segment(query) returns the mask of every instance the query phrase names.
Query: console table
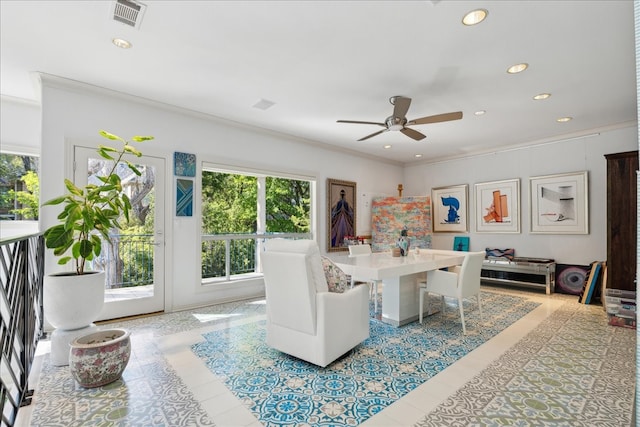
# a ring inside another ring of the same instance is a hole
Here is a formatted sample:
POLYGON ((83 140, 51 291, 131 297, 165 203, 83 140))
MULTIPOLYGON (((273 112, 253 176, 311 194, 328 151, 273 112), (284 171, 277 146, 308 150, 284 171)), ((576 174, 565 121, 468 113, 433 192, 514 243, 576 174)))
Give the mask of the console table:
POLYGON ((481 280, 487 282, 501 284, 541 288, 545 289, 547 295, 554 292, 555 286, 555 261, 551 259, 533 258, 517 257, 512 260, 500 259, 484 259, 481 275, 481 280))

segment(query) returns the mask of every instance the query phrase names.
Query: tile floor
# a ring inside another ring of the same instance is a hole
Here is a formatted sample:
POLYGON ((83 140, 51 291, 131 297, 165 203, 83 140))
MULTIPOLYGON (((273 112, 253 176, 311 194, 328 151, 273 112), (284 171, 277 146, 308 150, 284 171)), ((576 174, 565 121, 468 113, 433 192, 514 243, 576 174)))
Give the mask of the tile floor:
MULTIPOLYGON (((583 306, 576 302, 577 297, 557 294, 549 296, 537 292, 487 287, 491 291, 525 296, 541 305, 498 335, 382 411, 364 422, 361 426, 536 425, 596 426, 631 426, 635 367, 636 330, 607 326, 602 306, 583 306), (569 397, 581 390, 596 394, 585 396, 591 400, 579 407, 569 397), (505 408, 527 414, 526 418, 519 414, 499 412, 505 408)), ((264 320, 264 300, 229 303, 193 310, 111 323, 109 327, 123 327, 132 331, 132 356, 122 382, 89 391, 79 388, 70 377, 68 369, 52 367, 48 362, 48 341, 40 342, 30 384, 36 391, 32 405, 20 409, 17 426, 26 426, 138 425, 191 426, 207 425, 228 426, 257 426, 261 425, 243 403, 237 399, 191 350, 193 344, 202 341, 201 334, 242 324, 264 320), (92 424, 81 423, 89 411, 92 415, 92 424)))

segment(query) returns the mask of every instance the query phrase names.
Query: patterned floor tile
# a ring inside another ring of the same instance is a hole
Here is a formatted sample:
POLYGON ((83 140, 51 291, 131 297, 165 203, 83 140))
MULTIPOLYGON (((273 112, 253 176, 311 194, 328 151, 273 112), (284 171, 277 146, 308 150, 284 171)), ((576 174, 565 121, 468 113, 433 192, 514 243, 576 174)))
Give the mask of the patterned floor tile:
POLYGON ((296 426, 302 424, 310 426, 355 426, 376 414, 491 338, 539 305, 523 298, 484 292, 483 297, 486 306, 499 307, 495 314, 485 313, 481 321, 476 305, 466 310, 469 335, 463 336, 457 310, 450 310, 443 315, 432 316, 422 325, 415 322, 399 328, 372 319, 370 325, 370 337, 347 355, 325 368, 321 368, 277 351, 266 345, 265 321, 204 334, 206 341, 192 346, 193 350, 215 374, 224 377, 227 385, 237 397, 250 403, 252 411, 265 426, 296 426))
POLYGON ((67 427, 124 425, 131 426, 213 426, 214 424, 175 374, 166 364, 154 363, 143 367, 144 375, 140 376, 132 375, 128 368, 121 379, 105 386, 91 389, 82 388, 71 378, 67 367, 53 367, 46 361, 43 367, 39 387, 40 391, 46 390, 46 398, 38 399, 31 421, 31 426, 56 426, 67 427))
MULTIPOLYGON (((608 326, 601 307, 581 305, 565 295, 540 296, 528 291, 515 291, 483 286, 488 292, 514 295, 537 301, 559 301, 564 304, 494 362, 422 419, 416 418, 417 426, 604 426, 628 426, 630 421, 635 373, 636 331, 608 326)), ((110 327, 121 327, 132 331, 132 358, 120 381, 95 389, 82 389, 73 381, 67 369, 49 366, 47 354, 43 355, 33 402, 26 413, 30 414, 20 426, 208 426, 218 414, 205 404, 200 404, 176 365, 169 363, 158 339, 190 336, 195 331, 238 330, 231 325, 254 324, 265 316, 264 300, 235 302, 180 312, 110 323, 110 327)), ((380 420, 377 425, 394 425, 386 410, 379 412, 406 390, 414 388, 420 371, 441 372, 470 346, 476 346, 484 339, 480 333, 486 326, 485 319, 472 318, 468 326, 469 335, 462 338, 456 306, 453 302, 445 314, 429 317, 422 333, 404 335, 399 341, 425 347, 420 364, 403 361, 416 354, 409 348, 405 350, 392 346, 385 350, 384 358, 397 365, 390 371, 382 364, 361 362, 343 365, 358 375, 345 375, 339 371, 324 379, 305 367, 305 363, 292 363, 288 366, 297 374, 288 376, 279 389, 269 388, 282 375, 237 377, 239 386, 263 398, 273 420, 288 412, 292 419, 302 420, 299 425, 333 425, 335 420, 347 425, 354 425, 367 416, 378 413, 370 421, 380 420), (304 408, 298 414, 297 407, 320 407, 320 411, 309 415, 304 408), (444 323, 441 335, 430 330, 439 322, 444 323), (323 394, 301 393, 307 389, 316 389, 323 394), (444 350, 427 350, 429 344, 444 350), (348 394, 357 386, 355 394, 348 394)), ((371 360, 382 355, 376 349, 361 347, 361 355, 371 360)), ((225 417, 215 419, 220 427, 225 427, 241 421, 225 417)), ((264 363, 263 367, 273 366, 250 354, 242 363, 264 363)), ((498 314, 508 308, 508 303, 490 307, 498 314)), ((253 399, 243 398, 245 407, 255 406, 253 399)), ((242 426, 250 423, 242 417, 242 426)), ((239 343, 235 351, 243 351, 239 343)), ((475 311, 471 303, 470 316, 475 311)))
POLYGON ((571 302, 565 304, 488 368, 477 376, 418 423, 419 427, 464 426, 539 426, 612 427, 630 426, 634 392, 636 331, 607 325, 606 316, 601 307, 586 306, 571 302))

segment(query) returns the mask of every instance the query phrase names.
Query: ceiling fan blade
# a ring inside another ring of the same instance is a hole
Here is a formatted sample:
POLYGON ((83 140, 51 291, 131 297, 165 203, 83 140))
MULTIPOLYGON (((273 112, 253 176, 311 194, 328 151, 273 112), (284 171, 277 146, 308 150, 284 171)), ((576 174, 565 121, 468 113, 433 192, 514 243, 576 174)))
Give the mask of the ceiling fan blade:
POLYGON ((405 135, 418 141, 423 139, 427 136, 413 129, 404 127, 406 128, 399 129, 405 135))
POLYGON ((359 141, 363 141, 372 137, 376 136, 380 134, 388 131, 388 129, 383 129, 385 130, 381 130, 374 133, 366 136, 358 140, 359 141))
POLYGON ((368 124, 377 125, 385 127, 387 126, 384 123, 376 122, 360 121, 346 120, 337 120, 337 123, 343 123, 362 124, 368 124))
POLYGON ((456 120, 460 120, 463 116, 463 112, 452 112, 448 113, 430 116, 424 117, 409 121, 406 125, 416 125, 434 123, 456 120))
POLYGON ((393 101, 394 107, 393 117, 405 118, 410 106, 411 102, 411 98, 401 96, 393 97, 393 101))

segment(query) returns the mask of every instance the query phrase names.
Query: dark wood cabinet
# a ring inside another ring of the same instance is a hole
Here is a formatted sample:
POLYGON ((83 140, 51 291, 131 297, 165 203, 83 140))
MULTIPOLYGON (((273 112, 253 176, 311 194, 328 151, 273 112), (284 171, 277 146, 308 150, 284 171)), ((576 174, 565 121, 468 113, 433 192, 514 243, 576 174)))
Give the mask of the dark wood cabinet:
POLYGON ((638 168, 638 150, 620 153, 605 155, 607 163, 607 287, 615 289, 636 290, 635 278, 636 274, 637 226, 637 205, 636 172, 638 168))

